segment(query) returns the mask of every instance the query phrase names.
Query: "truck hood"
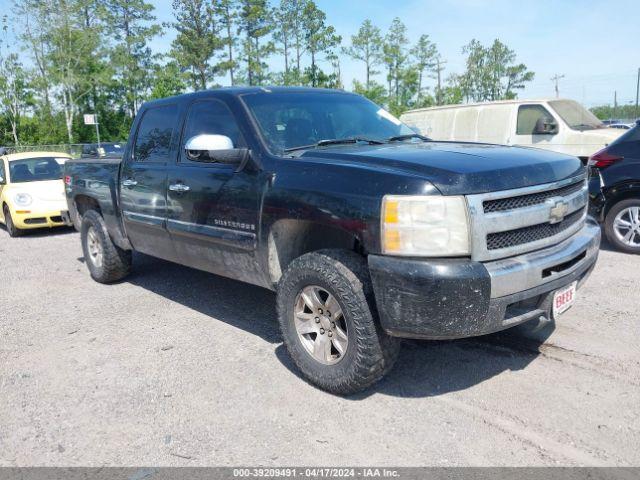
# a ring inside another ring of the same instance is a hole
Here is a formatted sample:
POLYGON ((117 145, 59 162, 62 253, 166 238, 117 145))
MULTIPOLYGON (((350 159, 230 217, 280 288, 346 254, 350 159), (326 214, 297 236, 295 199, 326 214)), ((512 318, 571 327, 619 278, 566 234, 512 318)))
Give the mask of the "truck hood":
POLYGON ((584 173, 584 168, 579 158, 537 149, 472 143, 454 143, 444 142, 404 143, 367 146, 344 146, 311 150, 302 155, 301 159, 318 160, 324 163, 350 164, 362 167, 421 177, 429 181, 444 195, 453 195, 483 193, 494 191, 513 189, 553 182, 584 173))

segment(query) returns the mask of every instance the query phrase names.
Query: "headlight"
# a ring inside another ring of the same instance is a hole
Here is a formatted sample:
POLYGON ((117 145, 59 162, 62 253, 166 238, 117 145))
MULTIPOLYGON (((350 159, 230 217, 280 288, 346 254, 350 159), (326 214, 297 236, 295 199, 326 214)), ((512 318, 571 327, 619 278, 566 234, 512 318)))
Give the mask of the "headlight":
POLYGON ((388 195, 383 198, 382 211, 382 252, 391 255, 437 257, 470 255, 469 222, 466 202, 463 196, 398 196, 388 195))
POLYGON ((19 206, 27 206, 31 205, 32 201, 33 201, 31 196, 29 194, 25 193, 19 193, 14 196, 14 202, 19 206))

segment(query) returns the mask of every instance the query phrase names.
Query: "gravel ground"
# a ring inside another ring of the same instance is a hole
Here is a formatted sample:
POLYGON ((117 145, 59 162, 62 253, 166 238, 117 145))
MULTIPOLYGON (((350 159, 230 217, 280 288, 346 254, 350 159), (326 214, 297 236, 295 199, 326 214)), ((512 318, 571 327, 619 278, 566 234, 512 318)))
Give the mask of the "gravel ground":
POLYGON ((137 254, 133 274, 127 281, 109 287, 92 282, 83 261, 78 234, 65 229, 13 239, 0 229, 0 466, 87 466, 376 465, 380 466, 455 465, 640 465, 640 364, 638 295, 640 258, 603 249, 595 272, 580 293, 577 305, 564 315, 555 330, 534 338, 512 332, 475 339, 445 342, 406 342, 396 368, 373 389, 356 397, 342 398, 321 392, 299 378, 282 345, 277 328, 274 295, 267 291, 137 254))

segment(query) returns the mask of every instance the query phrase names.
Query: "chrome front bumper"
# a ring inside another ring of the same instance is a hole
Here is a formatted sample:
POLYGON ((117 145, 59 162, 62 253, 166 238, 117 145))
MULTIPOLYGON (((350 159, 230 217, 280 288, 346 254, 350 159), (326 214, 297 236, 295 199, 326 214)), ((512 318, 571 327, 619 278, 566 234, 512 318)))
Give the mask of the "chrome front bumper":
POLYGON ((526 254, 491 262, 483 263, 489 273, 491 284, 491 298, 498 298, 532 289, 560 279, 594 262, 598 254, 601 237, 601 231, 599 225, 590 216, 581 230, 566 240, 551 247, 526 254))

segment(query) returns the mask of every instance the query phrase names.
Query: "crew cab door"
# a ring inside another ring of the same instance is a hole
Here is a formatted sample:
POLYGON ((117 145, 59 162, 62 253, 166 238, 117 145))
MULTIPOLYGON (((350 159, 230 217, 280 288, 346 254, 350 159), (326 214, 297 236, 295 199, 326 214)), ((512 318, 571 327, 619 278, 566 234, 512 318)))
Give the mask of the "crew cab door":
POLYGON ((145 109, 140 113, 141 117, 124 158, 119 179, 120 200, 123 222, 127 237, 135 250, 154 256, 170 260, 176 260, 175 251, 166 227, 167 207, 166 203, 167 181, 167 163, 175 161, 179 136, 179 109, 177 104, 162 104, 145 109))
POLYGON ((259 284, 263 283, 256 259, 256 252, 260 205, 264 183, 264 174, 248 167, 236 172, 238 165, 198 161, 184 149, 190 139, 198 135, 223 135, 230 138, 235 148, 247 148, 246 134, 242 133, 236 118, 226 103, 216 98, 197 99, 188 106, 177 161, 168 170, 168 212, 167 225, 177 253, 179 263, 203 270, 248 282, 259 284))

